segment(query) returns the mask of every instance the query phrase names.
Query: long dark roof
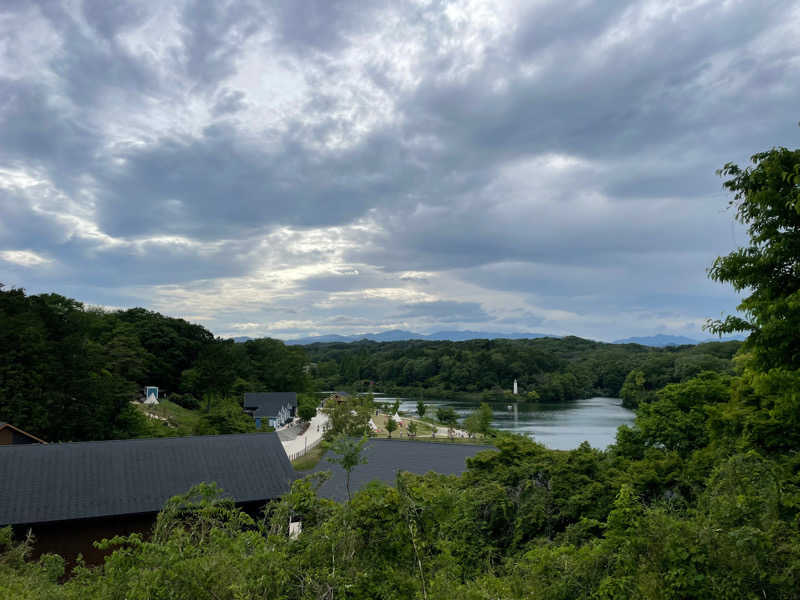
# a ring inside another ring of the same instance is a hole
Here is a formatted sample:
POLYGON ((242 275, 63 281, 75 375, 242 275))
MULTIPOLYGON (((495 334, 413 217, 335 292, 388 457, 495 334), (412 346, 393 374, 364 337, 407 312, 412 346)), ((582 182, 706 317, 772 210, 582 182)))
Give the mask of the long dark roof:
MULTIPOLYGON (((466 459, 493 447, 470 444, 374 439, 368 441, 364 449, 364 454, 368 463, 355 466, 351 473, 351 492, 355 492, 372 480, 378 480, 390 484, 394 484, 397 472, 402 470, 421 475, 431 471, 444 474, 462 474, 466 468, 466 459)), ((320 496, 342 501, 347 499, 345 471, 337 464, 331 463, 326 459, 333 454, 329 451, 311 472, 330 470, 332 474, 331 478, 321 486, 318 492, 320 496)))
POLYGON ((288 491, 290 483, 296 476, 277 435, 272 433, 124 440, 4 447, 0 453, 0 526, 154 512, 159 511, 169 497, 184 493, 193 485, 203 482, 215 482, 237 502, 261 501, 277 497, 288 491))
POLYGON ((273 417, 278 415, 278 413, 283 406, 297 406, 297 394, 294 392, 249 392, 244 394, 244 407, 249 410, 253 410, 253 417, 273 417))

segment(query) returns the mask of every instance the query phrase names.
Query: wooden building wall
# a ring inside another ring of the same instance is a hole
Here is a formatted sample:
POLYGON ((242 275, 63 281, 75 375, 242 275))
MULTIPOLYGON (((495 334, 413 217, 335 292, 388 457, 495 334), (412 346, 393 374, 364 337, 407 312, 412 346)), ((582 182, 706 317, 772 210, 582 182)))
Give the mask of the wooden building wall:
POLYGON ((0 429, 0 446, 16 444, 26 444, 41 443, 39 440, 27 435, 20 433, 11 427, 5 426, 0 429))
MULTIPOLYGON (((86 564, 94 566, 102 564, 105 557, 113 551, 101 551, 93 546, 94 541, 111 538, 118 535, 141 534, 145 539, 149 539, 158 513, 145 513, 141 514, 54 522, 13 526, 16 540, 24 540, 29 530, 35 538, 31 559, 36 560, 44 554, 53 553, 61 555, 66 561, 67 573, 75 566, 78 555, 82 555, 86 564)), ((240 503, 236 505, 257 520, 261 518, 266 500, 246 503, 240 503)))
POLYGON ((13 437, 14 431, 8 428, 0 429, 0 445, 9 445, 13 443, 13 437))
POLYGON ((66 561, 68 571, 74 564, 80 553, 83 557, 88 565, 99 565, 110 552, 99 550, 92 545, 94 541, 121 535, 128 535, 132 533, 139 533, 149 537, 155 521, 156 513, 87 519, 17 526, 13 527, 16 539, 24 539, 29 530, 35 538, 31 559, 36 560, 43 554, 52 553, 61 555, 66 561))

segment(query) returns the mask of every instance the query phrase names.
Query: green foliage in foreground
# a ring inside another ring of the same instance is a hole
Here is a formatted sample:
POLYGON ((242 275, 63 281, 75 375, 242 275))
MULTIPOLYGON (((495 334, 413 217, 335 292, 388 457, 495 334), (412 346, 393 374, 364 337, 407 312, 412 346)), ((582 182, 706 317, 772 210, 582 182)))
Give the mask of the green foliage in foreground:
MULTIPOLYGON (((686 382, 663 387, 652 402, 639 407, 634 425, 620 428, 616 444, 604 452, 585 445, 568 452, 550 450, 520 435, 495 438, 496 449, 478 453, 462 476, 400 474, 394 487, 373 483, 354 494, 350 503, 338 504, 316 496, 315 476, 294 483, 291 493, 267 508, 264 518, 253 519, 239 511, 212 486, 203 485, 168 502, 148 540, 136 535, 104 543, 117 549, 100 568, 76 568, 71 579, 59 584, 64 562, 54 555, 26 563, 27 543, 12 543, 8 528, 0 533, 0 597, 27 599, 208 599, 417 598, 437 599, 574 598, 799 598, 800 591, 800 371, 773 370, 765 374, 745 366, 735 377, 708 371, 686 382), (302 519, 304 532, 295 540, 288 536, 289 519, 302 519)), ((357 465, 359 441, 340 437, 354 448, 338 448, 338 455, 357 465)))
POLYGON ((368 437, 364 436, 359 440, 345 435, 341 435, 333 441, 330 448, 332 455, 327 459, 332 463, 338 464, 346 471, 346 487, 348 495, 348 501, 351 497, 350 482, 351 473, 354 468, 360 464, 364 464, 367 462, 366 458, 362 453, 368 437))
POLYGON ((708 274, 716 281, 730 283, 737 291, 750 293, 738 307, 743 316, 731 315, 723 320, 709 322, 711 330, 720 333, 745 331, 749 333, 747 349, 752 351, 759 367, 766 369, 775 367, 800 368, 800 283, 798 260, 800 253, 800 149, 775 148, 751 156, 753 167, 741 168, 733 163, 726 164, 719 173, 730 178, 723 185, 735 195, 730 205, 736 209, 736 219, 748 227, 750 244, 716 260, 708 274))
POLYGON ((503 598, 796 598, 800 596, 800 418, 800 373, 779 370, 763 373, 746 368, 735 377, 709 372, 682 384, 672 384, 659 391, 654 401, 639 409, 634 426, 620 429, 617 444, 603 452, 585 445, 568 452, 550 450, 522 436, 500 436, 495 441, 496 449, 478 453, 462 476, 400 474, 394 487, 373 483, 354 494, 350 503, 337 504, 316 496, 313 478, 297 481, 288 495, 268 507, 263 519, 253 519, 237 510, 211 486, 202 486, 167 503, 148 541, 136 535, 106 543, 117 549, 99 569, 78 568, 66 583, 58 583, 64 561, 49 555, 34 563, 24 561, 28 545, 10 542, 7 528, 0 537, 0 597, 70 599, 126 598, 131 599, 379 598, 478 599, 503 598), (302 519, 304 532, 295 540, 288 536, 289 518, 302 519))

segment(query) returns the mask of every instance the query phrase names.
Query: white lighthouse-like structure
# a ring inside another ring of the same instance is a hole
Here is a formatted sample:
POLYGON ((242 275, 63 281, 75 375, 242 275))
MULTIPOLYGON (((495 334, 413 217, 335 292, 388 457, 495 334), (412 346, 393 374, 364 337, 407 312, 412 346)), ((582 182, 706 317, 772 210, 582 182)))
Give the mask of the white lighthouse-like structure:
POLYGON ((514 379, 513 386, 513 393, 514 395, 518 395, 518 386, 517 381, 518 380, 514 379))

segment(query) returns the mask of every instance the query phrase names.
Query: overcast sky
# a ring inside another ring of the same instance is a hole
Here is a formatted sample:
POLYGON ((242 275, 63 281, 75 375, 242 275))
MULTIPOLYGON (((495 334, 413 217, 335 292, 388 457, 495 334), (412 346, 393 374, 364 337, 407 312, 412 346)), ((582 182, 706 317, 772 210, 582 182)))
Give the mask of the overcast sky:
POLYGON ((713 259, 747 241, 742 227, 734 225, 716 168, 773 146, 800 146, 800 3, 789 1, 506 2, 338 1, 149 3, 142 1, 4 1, 0 7, 0 282, 36 293, 53 291, 107 308, 141 306, 201 323, 218 335, 291 337, 328 333, 350 334, 400 328, 424 333, 445 329, 572 334, 603 340, 660 333, 700 336, 703 321, 734 309, 738 297, 729 289, 705 278, 713 259))

